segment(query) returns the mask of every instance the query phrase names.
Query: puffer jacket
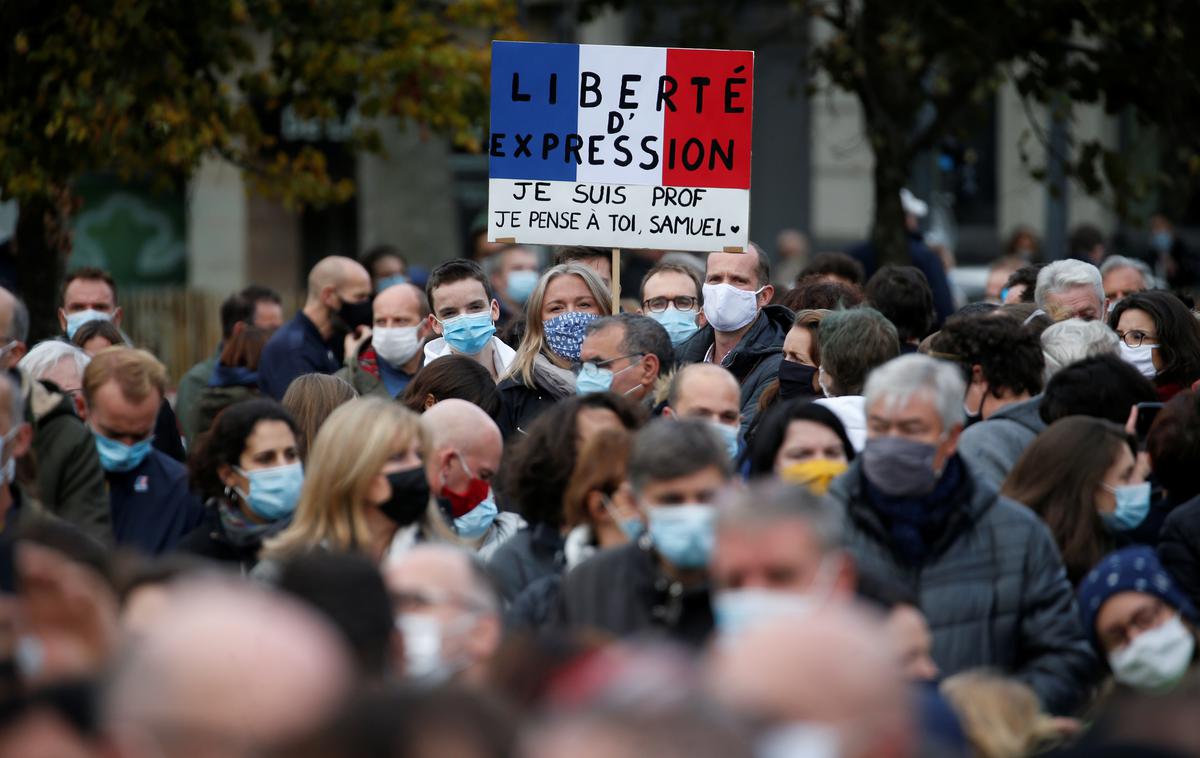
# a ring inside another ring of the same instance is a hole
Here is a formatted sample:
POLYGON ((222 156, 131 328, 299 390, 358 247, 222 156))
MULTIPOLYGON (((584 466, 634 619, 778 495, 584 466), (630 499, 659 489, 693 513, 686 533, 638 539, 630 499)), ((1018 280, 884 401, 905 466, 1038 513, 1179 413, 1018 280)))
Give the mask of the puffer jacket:
MULTIPOLYGON (((794 313, 782 305, 768 305, 761 310, 752 326, 721 363, 738 379, 741 389, 741 435, 746 435, 757 411, 759 398, 768 385, 777 379, 779 366, 783 359, 782 348, 783 342, 794 321, 794 313)), ((711 326, 706 326, 676 349, 680 365, 703 362, 715 340, 715 332, 711 326)))
POLYGON ((1069 714, 1079 707, 1098 674, 1097 662, 1081 624, 1073 592, 1051 533, 1033 512, 972 477, 969 467, 955 496, 962 506, 950 517, 941 536, 933 541, 929 558, 920 566, 909 565, 893 550, 887 528, 866 496, 860 458, 833 484, 829 495, 844 508, 847 547, 863 572, 891 577, 912 587, 933 635, 932 656, 945 677, 975 667, 992 667, 1015 676, 1033 688, 1050 714, 1069 714))
POLYGON ((1011 404, 1001 409, 987 419, 965 429, 961 435, 958 447, 959 453, 972 469, 976 477, 999 489, 1011 470, 1028 446, 1047 426, 1038 413, 1042 397, 1038 395, 1027 400, 1011 404))
POLYGON ((1200 495, 1176 507, 1166 518, 1160 533, 1157 549, 1160 560, 1180 588, 1194 604, 1200 603, 1200 495))

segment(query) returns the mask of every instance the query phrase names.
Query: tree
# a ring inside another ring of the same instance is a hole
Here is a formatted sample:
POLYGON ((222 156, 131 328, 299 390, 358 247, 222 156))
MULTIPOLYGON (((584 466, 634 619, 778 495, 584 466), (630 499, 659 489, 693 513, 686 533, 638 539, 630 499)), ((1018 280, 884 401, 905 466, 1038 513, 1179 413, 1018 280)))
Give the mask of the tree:
POLYGON ((15 244, 19 280, 30 306, 35 337, 56 333, 55 304, 70 242, 66 224, 76 205, 71 193, 72 180, 87 172, 104 171, 163 187, 181 186, 206 156, 219 156, 242 168, 252 187, 278 197, 291 206, 344 201, 354 190, 352 182, 330 178, 323 153, 311 146, 295 147, 281 143, 278 126, 285 107, 299 118, 333 122, 355 112, 360 118, 350 143, 353 149, 379 150, 380 141, 371 124, 375 118, 399 117, 477 148, 486 105, 490 38, 510 33, 515 18, 511 0, 193 0, 179 3, 136 0, 5 0, 0 10, 0 199, 16 198, 22 206, 15 244))
MULTIPOLYGON (((1186 0, 994 0, 951 4, 942 0, 777 0, 722 2, 715 0, 663 0, 654 4, 623 0, 584 0, 581 11, 587 18, 606 6, 640 10, 645 28, 652 28, 660 17, 675 13, 687 38, 678 42, 703 46, 749 46, 786 37, 806 28, 812 42, 800 65, 809 77, 811 93, 830 86, 853 94, 861 105, 866 136, 874 155, 874 212, 871 239, 883 262, 906 263, 908 257, 899 192, 909 178, 914 161, 922 152, 936 149, 947 139, 965 137, 1006 81, 1012 81, 1029 108, 1031 130, 1049 147, 1049 142, 1033 114, 1044 107, 1069 123, 1075 106, 1099 103, 1110 114, 1128 114, 1157 131, 1170 148, 1165 165, 1139 169, 1119 152, 1096 141, 1069 140, 1067 152, 1051 155, 1087 192, 1105 195, 1120 216, 1129 216, 1134 205, 1156 189, 1191 190, 1200 171, 1200 134, 1194 127, 1200 117, 1200 4, 1186 0), (776 13, 770 32, 750 41, 740 36, 744 13, 776 13)), ((1045 166, 1029 165, 1035 176, 1045 177, 1045 166)))

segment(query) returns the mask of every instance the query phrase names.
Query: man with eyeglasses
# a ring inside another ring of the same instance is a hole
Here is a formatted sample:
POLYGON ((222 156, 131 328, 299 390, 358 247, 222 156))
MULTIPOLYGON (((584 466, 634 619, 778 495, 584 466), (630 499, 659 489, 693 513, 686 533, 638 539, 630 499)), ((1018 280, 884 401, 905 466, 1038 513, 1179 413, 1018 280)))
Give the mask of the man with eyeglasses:
POLYGON ((657 265, 650 270, 642 281, 640 313, 647 316, 662 325, 667 332, 674 347, 678 347, 692 337, 698 330, 697 318, 702 304, 700 277, 694 270, 677 263, 665 262, 657 265))
POLYGON ((488 664, 499 649, 503 636, 499 597, 489 577, 472 554, 460 548, 443 544, 428 543, 419 545, 388 561, 384 568, 384 577, 393 601, 397 627, 404 641, 405 676, 429 683, 441 682, 452 678, 462 685, 475 686, 484 684, 488 664))
POLYGON ((577 378, 576 389, 578 394, 609 391, 635 400, 653 404, 655 397, 655 388, 661 373, 674 365, 674 353, 666 329, 648 317, 632 314, 621 314, 617 316, 598 319, 588 324, 581 350, 582 367, 577 378))

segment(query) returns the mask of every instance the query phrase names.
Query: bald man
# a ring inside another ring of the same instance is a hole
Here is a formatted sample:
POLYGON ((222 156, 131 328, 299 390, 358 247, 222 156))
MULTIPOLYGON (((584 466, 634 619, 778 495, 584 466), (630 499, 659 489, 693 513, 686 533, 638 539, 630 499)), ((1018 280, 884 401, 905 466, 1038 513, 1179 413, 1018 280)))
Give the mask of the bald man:
POLYGON ((335 375, 350 383, 362 397, 373 395, 393 399, 400 395, 422 365, 424 357, 421 348, 429 333, 428 318, 430 310, 424 291, 413 285, 405 283, 388 287, 377 294, 372 303, 373 326, 363 330, 360 335, 347 337, 345 364, 335 375))
POLYGON ((755 626, 713 650, 709 679, 711 695, 765 729, 759 744, 764 754, 777 755, 835 754, 847 758, 874 756, 905 756, 915 754, 916 734, 903 675, 886 632, 877 621, 845 605, 828 605, 799 618, 778 619, 755 626))
POLYGON ((173 588, 160 613, 150 620, 112 673, 103 696, 102 728, 113 755, 123 758, 195 755, 265 755, 275 746, 298 737, 329 716, 340 704, 352 685, 352 665, 347 650, 331 626, 295 602, 249 584, 235 584, 222 578, 186 582, 173 588))
POLYGON ((428 481, 443 513, 451 523, 454 533, 476 550, 483 559, 490 557, 498 547, 511 538, 524 523, 517 514, 498 511, 491 488, 492 481, 498 471, 503 451, 503 442, 499 428, 489 415, 477 406, 462 399, 448 399, 437 403, 423 414, 421 422, 430 436, 432 451, 425 464, 428 481))
POLYGON ((428 681, 451 678, 470 686, 483 686, 486 682, 487 667, 502 642, 501 600, 476 556, 460 547, 440 544, 422 544, 386 562, 383 569, 386 584, 392 597, 397 626, 404 640, 405 676, 428 681))
POLYGON ((670 385, 667 404, 663 412, 664 417, 683 419, 697 419, 710 422, 721 435, 732 460, 736 460, 740 453, 741 443, 739 438, 741 421, 741 388, 733 374, 722 366, 711 363, 696 363, 685 366, 676 373, 670 385))
POLYGON ((334 374, 341 365, 347 337, 358 336, 371 324, 372 314, 370 298, 372 292, 370 276, 364 267, 354 260, 339 256, 330 256, 319 261, 309 274, 306 303, 296 316, 279 328, 265 346, 259 364, 259 384, 263 392, 280 401, 288 386, 296 377, 311 373, 334 374))

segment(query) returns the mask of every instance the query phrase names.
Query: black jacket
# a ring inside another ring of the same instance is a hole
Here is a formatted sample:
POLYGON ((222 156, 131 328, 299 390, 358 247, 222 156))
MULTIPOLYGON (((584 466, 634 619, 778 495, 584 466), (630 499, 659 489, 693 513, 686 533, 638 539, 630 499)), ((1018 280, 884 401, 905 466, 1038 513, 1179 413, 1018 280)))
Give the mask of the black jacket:
POLYGON ((1160 532, 1157 550, 1160 560, 1181 589, 1194 604, 1200 603, 1200 495, 1176 507, 1167 517, 1160 532))
POLYGON ((695 646, 704 644, 714 627, 708 586, 686 587, 674 581, 661 570, 648 538, 644 536, 637 542, 604 550, 569 571, 562 581, 555 622, 565 628, 591 628, 619 637, 642 635, 664 635, 675 641, 695 646))
POLYGON ((530 387, 514 378, 508 378, 499 383, 497 387, 502 403, 500 414, 497 423, 505 440, 510 439, 513 435, 527 431, 529 425, 535 418, 562 398, 539 386, 530 387))
POLYGON ((566 564, 563 549, 563 539, 555 527, 538 524, 531 527, 522 528, 510 539, 498 548, 488 561, 487 570, 497 585, 505 602, 512 602, 530 585, 543 578, 560 574, 566 564))
POLYGON ((844 507, 847 545, 858 565, 866 572, 892 577, 912 587, 933 635, 932 654, 944 677, 975 667, 991 667, 1013 675, 1032 687, 1049 713, 1072 713, 1081 703, 1098 673, 1096 658, 1082 626, 1073 592, 1051 533, 1031 510, 1003 496, 971 475, 969 467, 955 496, 961 507, 952 514, 925 564, 913 567, 899 558, 892 548, 887 529, 865 495, 860 459, 853 462, 848 472, 834 482, 829 494, 844 507))
MULTIPOLYGON (((782 348, 783 342, 794 321, 794 313, 782 305, 769 305, 762 309, 751 327, 722 363, 735 376, 741 387, 741 433, 745 435, 754 419, 760 395, 770 383, 777 379, 779 366, 782 361, 782 348)), ((703 362, 715 340, 715 332, 711 326, 706 326, 678 347, 677 354, 681 365, 703 362)))

